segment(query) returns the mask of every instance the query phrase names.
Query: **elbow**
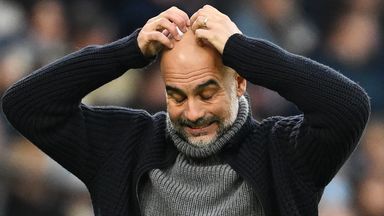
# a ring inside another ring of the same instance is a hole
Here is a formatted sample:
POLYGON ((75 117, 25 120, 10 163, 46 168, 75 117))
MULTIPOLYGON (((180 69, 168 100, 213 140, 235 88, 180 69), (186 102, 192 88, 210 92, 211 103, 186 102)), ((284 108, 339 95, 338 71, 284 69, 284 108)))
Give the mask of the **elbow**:
POLYGON ((2 95, 1 100, 1 105, 2 111, 4 115, 10 124, 14 126, 17 130, 19 128, 18 125, 22 125, 24 122, 25 114, 29 115, 28 113, 31 109, 27 108, 29 107, 27 103, 29 94, 25 91, 23 90, 23 86, 18 83, 16 83, 11 87, 2 95))
POLYGON ((359 94, 360 102, 359 111, 362 115, 362 119, 364 122, 365 125, 367 123, 371 113, 371 107, 370 98, 367 93, 362 87, 358 86, 360 94, 359 92, 359 94))
POLYGON ((349 121, 349 124, 355 125, 354 129, 354 133, 357 138, 361 138, 360 137, 364 130, 368 122, 371 113, 371 109, 370 98, 364 89, 357 84, 354 84, 354 87, 352 91, 350 91, 351 95, 349 100, 347 104, 350 108, 351 112, 352 110, 351 115, 344 115, 352 117, 353 123, 349 121))
POLYGON ((2 95, 1 100, 2 111, 9 122, 11 123, 13 122, 12 119, 14 118, 15 114, 13 114, 17 108, 16 108, 11 104, 15 104, 15 97, 11 96, 15 94, 13 94, 11 89, 9 89, 2 95))
POLYGON ((9 116, 8 115, 11 110, 10 105, 11 102, 10 101, 10 93, 9 91, 11 90, 7 90, 2 96, 1 98, 1 102, 2 110, 5 116, 9 116))

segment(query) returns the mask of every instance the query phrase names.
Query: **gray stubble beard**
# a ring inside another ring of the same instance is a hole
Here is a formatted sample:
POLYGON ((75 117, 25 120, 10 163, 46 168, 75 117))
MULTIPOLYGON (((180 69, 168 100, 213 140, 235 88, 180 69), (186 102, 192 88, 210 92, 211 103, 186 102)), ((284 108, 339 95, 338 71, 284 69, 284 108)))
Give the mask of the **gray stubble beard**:
POLYGON ((230 100, 231 102, 229 108, 228 118, 224 119, 220 119, 222 120, 218 123, 218 129, 215 135, 211 138, 207 140, 203 140, 196 138, 196 140, 193 139, 196 137, 192 137, 188 136, 182 126, 171 121, 172 126, 182 139, 194 146, 201 147, 213 144, 213 143, 229 129, 235 121, 236 119, 239 107, 239 99, 236 94, 236 85, 233 85, 231 89, 230 96, 230 100))

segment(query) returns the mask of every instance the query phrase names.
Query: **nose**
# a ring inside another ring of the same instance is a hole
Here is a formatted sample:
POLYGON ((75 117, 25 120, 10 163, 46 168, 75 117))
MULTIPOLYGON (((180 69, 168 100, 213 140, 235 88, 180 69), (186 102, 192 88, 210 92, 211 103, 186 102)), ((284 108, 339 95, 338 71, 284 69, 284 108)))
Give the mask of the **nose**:
POLYGON ((200 105, 198 101, 190 100, 188 100, 186 104, 187 107, 186 108, 184 112, 184 117, 190 121, 194 122, 198 120, 200 118, 204 116, 204 108, 200 105))

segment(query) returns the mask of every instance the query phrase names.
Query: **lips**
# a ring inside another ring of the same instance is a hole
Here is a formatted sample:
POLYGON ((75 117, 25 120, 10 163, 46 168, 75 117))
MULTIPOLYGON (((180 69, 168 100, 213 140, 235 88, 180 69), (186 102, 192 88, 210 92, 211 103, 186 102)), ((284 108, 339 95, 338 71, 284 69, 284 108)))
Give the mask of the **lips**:
POLYGON ((189 128, 194 129, 201 129, 209 126, 213 123, 211 123, 207 125, 198 126, 196 127, 192 126, 189 128))
POLYGON ((215 125, 212 121, 212 123, 209 123, 211 124, 195 127, 188 127, 190 126, 185 127, 186 132, 193 136, 200 136, 207 135, 214 129, 215 125))

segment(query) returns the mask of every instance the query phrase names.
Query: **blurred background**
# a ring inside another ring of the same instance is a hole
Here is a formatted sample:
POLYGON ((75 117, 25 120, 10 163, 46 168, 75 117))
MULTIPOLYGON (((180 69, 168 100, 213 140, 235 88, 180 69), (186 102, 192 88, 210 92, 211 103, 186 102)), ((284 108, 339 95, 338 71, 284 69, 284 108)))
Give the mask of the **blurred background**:
MULTIPOLYGON (((90 44, 104 44, 125 36, 144 24, 147 20, 173 5, 177 6, 191 15, 205 4, 211 4, 230 17, 246 35, 267 39, 294 53, 304 55, 334 68, 357 82, 366 89, 371 98, 373 114, 359 146, 338 174, 325 190, 319 209, 321 216, 384 216, 384 61, 383 36, 384 18, 383 0, 325 0, 321 1, 299 0, 239 0, 235 1, 167 0, 69 0, 65 1, 53 0, 24 0, 12 1, 0 0, 0 95, 13 83, 36 69, 64 55, 90 44)), ((90 199, 85 186, 17 133, 7 122, 4 116, 0 111, 0 216, 88 216, 93 215, 90 199)), ((84 103, 98 105, 118 105, 145 109, 152 113, 165 109, 165 95, 157 64, 153 64, 144 70, 131 70, 122 77, 102 87, 85 98, 84 103)), ((259 86, 248 85, 248 91, 251 96, 253 115, 259 120, 272 115, 290 115, 299 113, 295 106, 275 93, 259 86)))

